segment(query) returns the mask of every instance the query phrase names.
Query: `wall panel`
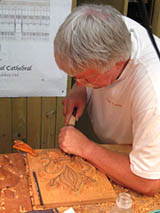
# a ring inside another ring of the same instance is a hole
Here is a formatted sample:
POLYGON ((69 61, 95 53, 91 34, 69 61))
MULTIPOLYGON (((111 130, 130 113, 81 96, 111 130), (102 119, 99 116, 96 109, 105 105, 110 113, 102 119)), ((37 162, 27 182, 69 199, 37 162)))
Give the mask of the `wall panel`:
POLYGON ((41 120, 42 122, 41 114, 42 98, 36 97, 38 98, 27 98, 27 125, 26 123, 27 131, 27 143, 31 145, 34 148, 40 148, 41 146, 41 127, 42 125, 41 120))
POLYGON ((56 121, 56 112, 57 102, 57 98, 45 97, 43 97, 42 100, 42 119, 41 142, 41 148, 53 148, 55 145, 55 139, 56 121))
POLYGON ((11 99, 9 98, 0 98, 0 153, 8 153, 12 151, 12 133, 11 122, 12 124, 11 115, 11 99))
POLYGON ((14 138, 19 139, 26 140, 26 98, 10 98, 11 102, 11 106, 12 124, 11 122, 12 130, 12 140, 16 139, 14 138))

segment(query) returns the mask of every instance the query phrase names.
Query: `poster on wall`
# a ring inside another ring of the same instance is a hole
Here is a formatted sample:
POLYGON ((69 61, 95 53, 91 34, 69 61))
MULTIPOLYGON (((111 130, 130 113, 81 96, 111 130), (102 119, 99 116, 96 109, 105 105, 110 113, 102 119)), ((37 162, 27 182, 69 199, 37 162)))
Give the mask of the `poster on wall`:
POLYGON ((54 38, 59 27, 63 22, 69 13, 71 12, 72 0, 0 0, 0 97, 21 97, 44 96, 66 96, 67 75, 57 67, 54 57, 53 42, 54 38))

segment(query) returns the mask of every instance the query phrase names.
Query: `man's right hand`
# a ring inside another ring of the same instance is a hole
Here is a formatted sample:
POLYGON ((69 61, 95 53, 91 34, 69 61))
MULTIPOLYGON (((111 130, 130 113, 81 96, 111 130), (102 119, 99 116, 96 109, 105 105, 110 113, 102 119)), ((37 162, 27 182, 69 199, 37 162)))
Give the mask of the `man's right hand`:
POLYGON ((86 94, 86 89, 85 87, 81 87, 74 85, 72 89, 68 94, 63 100, 63 113, 65 117, 65 125, 68 125, 70 119, 72 115, 73 110, 76 106, 77 110, 76 117, 76 122, 80 118, 83 113, 85 107, 87 95, 86 94))

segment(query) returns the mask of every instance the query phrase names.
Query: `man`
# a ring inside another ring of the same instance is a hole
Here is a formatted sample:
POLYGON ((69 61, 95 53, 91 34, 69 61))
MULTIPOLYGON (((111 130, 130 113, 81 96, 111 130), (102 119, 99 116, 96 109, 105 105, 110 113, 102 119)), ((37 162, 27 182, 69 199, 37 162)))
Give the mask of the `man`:
MULTIPOLYGON (((59 144, 61 149, 68 153, 77 155, 86 159, 118 184, 129 188, 146 195, 152 196, 160 190, 160 64, 159 60, 146 31, 141 25, 130 19, 121 15, 118 11, 109 6, 86 5, 75 8, 58 30, 54 43, 55 59, 60 69, 72 76, 76 77, 76 83, 63 101, 66 124, 67 125, 71 116, 74 107, 77 107, 77 112, 76 119, 78 120, 82 114, 86 104, 88 108, 90 118, 95 132, 103 143, 132 144, 132 150, 128 156, 105 149, 103 147, 89 139, 78 130, 73 127, 67 126, 61 129, 59 136, 59 144)), ((156 36, 156 41, 159 46, 160 42, 156 36)))

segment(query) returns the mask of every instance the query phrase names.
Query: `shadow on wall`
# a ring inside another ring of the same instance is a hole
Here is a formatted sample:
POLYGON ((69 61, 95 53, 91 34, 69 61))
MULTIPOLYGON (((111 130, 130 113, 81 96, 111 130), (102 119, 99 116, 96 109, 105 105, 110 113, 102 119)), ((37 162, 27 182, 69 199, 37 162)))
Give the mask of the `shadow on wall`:
POLYGON ((76 126, 75 127, 85 134, 87 137, 95 142, 100 143, 102 143, 99 138, 98 138, 94 132, 94 130, 93 130, 91 122, 88 115, 87 109, 85 109, 83 114, 82 116, 76 124, 76 126))

